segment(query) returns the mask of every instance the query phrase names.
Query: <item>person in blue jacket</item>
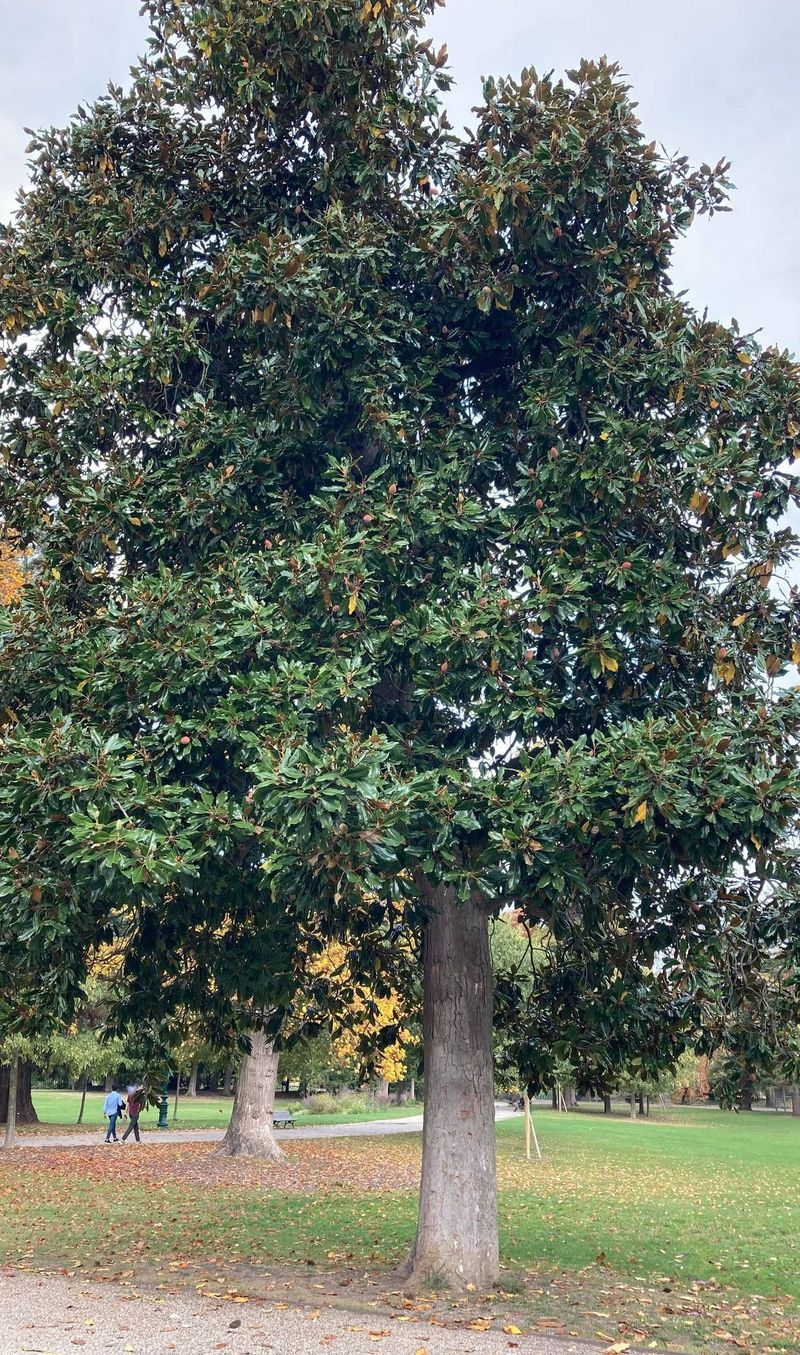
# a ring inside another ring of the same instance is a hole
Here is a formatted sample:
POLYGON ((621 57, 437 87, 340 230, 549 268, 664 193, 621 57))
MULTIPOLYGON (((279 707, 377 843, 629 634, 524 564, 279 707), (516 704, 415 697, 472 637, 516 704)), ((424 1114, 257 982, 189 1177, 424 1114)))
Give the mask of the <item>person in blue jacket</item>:
POLYGON ((125 1103, 118 1090, 115 1086, 106 1096, 103 1108, 103 1114, 108 1118, 108 1125, 105 1139, 105 1143, 118 1142, 116 1132, 116 1124, 119 1116, 125 1108, 125 1103))

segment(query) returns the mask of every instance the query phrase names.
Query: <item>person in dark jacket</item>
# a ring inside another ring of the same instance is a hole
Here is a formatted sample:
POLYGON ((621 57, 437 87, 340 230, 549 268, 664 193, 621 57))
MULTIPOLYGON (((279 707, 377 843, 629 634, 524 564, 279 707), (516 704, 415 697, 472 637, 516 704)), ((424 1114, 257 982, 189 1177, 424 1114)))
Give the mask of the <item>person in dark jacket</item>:
POLYGON ((145 1101, 144 1088, 136 1088, 129 1094, 127 1108, 129 1119, 129 1124, 121 1138, 124 1143, 127 1139, 132 1132, 137 1143, 141 1142, 139 1127, 139 1115, 145 1101))

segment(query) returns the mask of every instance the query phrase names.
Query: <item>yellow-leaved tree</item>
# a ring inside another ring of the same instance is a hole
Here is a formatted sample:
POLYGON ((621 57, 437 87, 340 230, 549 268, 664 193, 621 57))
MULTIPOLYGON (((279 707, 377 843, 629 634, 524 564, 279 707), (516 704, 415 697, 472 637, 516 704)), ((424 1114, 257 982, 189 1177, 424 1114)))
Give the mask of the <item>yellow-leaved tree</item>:
POLYGON ((18 592, 22 585, 23 579, 23 561, 25 556, 14 546, 13 542, 0 540, 0 605, 7 606, 18 592))
POLYGON ((342 943, 333 941, 309 964, 314 977, 324 977, 332 988, 352 990, 348 1001, 332 1030, 332 1052, 337 1061, 348 1067, 357 1067, 363 1060, 365 1048, 373 1049, 369 1062, 373 1075, 388 1089, 388 1083, 403 1081, 407 1070, 407 1047, 413 1039, 407 1027, 407 1011, 405 1002, 398 992, 393 990, 386 995, 379 996, 353 972, 350 955, 342 943), (397 1038, 389 1045, 381 1048, 381 1035, 392 1030, 397 1030, 397 1038))

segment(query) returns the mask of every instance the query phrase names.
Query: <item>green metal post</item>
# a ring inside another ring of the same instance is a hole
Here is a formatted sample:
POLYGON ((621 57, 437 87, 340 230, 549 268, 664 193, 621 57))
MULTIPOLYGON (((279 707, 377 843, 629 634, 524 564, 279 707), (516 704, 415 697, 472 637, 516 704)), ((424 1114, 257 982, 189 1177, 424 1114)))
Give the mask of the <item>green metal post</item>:
POLYGON ((159 1104, 159 1116, 157 1128, 161 1130, 169 1130, 168 1113, 168 1077, 164 1083, 159 1104))

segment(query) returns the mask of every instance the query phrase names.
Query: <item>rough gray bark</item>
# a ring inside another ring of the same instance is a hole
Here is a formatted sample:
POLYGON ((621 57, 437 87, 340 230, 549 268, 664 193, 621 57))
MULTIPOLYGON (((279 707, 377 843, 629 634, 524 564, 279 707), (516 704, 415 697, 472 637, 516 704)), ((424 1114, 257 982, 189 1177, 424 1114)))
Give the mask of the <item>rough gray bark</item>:
POLYGON ((800 1084, 795 1084, 791 1086, 791 1094, 792 1116, 800 1116, 800 1084))
POLYGON ((223 1093, 226 1096, 231 1096, 233 1092, 233 1082, 234 1068, 233 1064, 229 1064, 225 1067, 223 1093))
POLYGON ((610 1095, 603 1095, 603 1113, 609 1116, 612 1112, 612 1101, 610 1095))
POLYGON ((198 1065, 195 1064, 191 1070, 187 1087, 186 1096, 189 1097, 197 1097, 198 1065))
POLYGON ((15 1055, 12 1059, 9 1069, 8 1094, 6 1114, 6 1124, 3 1145, 3 1151, 9 1151, 13 1149, 16 1137, 17 1109, 20 1059, 15 1055))
POLYGON ((105 1076, 104 1085, 104 1089, 106 1094, 112 1091, 113 1087, 113 1075, 108 1072, 105 1076))
POLYGON ((473 1284, 483 1293, 495 1284, 499 1275, 492 1042, 492 984, 487 915, 477 900, 458 905, 452 887, 423 888, 428 915, 423 942, 424 1003, 423 1016, 425 1091, 422 1173, 417 1236, 404 1274, 412 1289, 443 1282, 458 1290, 473 1284))
POLYGON ((283 1161, 284 1155, 273 1134, 273 1115, 279 1056, 262 1031, 251 1031, 250 1035, 251 1053, 244 1056, 237 1081, 230 1123, 224 1139, 218 1151, 226 1155, 254 1157, 275 1161, 283 1161))
POLYGON ((414 1077, 411 1077, 409 1085, 409 1095, 408 1099, 413 1102, 416 1100, 416 1082, 414 1077))

